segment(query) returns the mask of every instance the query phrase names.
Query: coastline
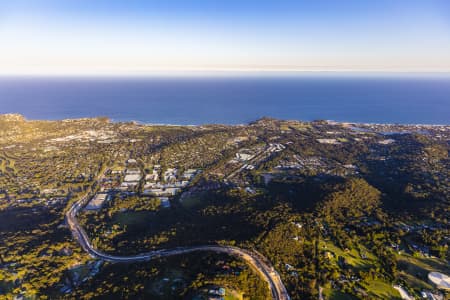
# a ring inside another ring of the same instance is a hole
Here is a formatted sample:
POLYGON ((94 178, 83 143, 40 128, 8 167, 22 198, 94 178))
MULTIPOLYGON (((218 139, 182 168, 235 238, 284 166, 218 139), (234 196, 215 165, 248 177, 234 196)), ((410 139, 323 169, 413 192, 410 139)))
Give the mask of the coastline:
POLYGON ((64 122, 68 122, 88 120, 96 120, 106 118, 109 122, 117 124, 124 123, 132 123, 144 126, 155 126, 178 127, 191 127, 214 126, 229 126, 231 127, 246 126, 263 119, 268 118, 276 121, 285 122, 314 123, 312 122, 325 122, 330 125, 353 126, 391 126, 414 127, 428 127, 432 128, 441 127, 449 127, 450 124, 438 124, 416 123, 393 123, 371 122, 363 122, 337 121, 328 119, 318 120, 307 120, 285 119, 281 119, 268 116, 261 117, 249 122, 245 123, 228 124, 224 123, 210 123, 188 124, 162 123, 156 123, 130 119, 131 120, 123 120, 111 118, 107 116, 86 117, 76 118, 54 119, 30 119, 20 113, 0 113, 0 118, 5 118, 20 119, 27 122, 35 122, 50 121, 57 122, 59 121, 64 122))

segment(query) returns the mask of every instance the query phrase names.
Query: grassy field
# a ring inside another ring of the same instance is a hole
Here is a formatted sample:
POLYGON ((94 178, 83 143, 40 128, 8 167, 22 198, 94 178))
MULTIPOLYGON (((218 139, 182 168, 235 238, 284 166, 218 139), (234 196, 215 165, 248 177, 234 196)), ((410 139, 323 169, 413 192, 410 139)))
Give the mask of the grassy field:
POLYGON ((410 255, 404 255, 398 255, 397 257, 399 262, 404 262, 408 266, 413 269, 410 271, 424 271, 428 272, 435 271, 446 273, 450 273, 450 265, 446 261, 436 258, 418 257, 414 257, 410 255))
POLYGON ((407 283, 408 286, 412 287, 418 291, 422 289, 430 289, 434 288, 428 283, 428 273, 434 271, 443 272, 441 273, 450 274, 450 265, 444 261, 437 258, 416 257, 406 254, 401 255, 397 255, 398 262, 399 278, 407 283))
MULTIPOLYGON (((358 249, 344 250, 336 246, 330 241, 322 240, 319 246, 321 250, 332 252, 334 257, 329 260, 335 264, 336 264, 339 256, 343 257, 350 266, 357 271, 362 270, 367 270, 374 267, 378 264, 377 259, 374 255, 367 250, 364 246, 360 245, 358 249), (363 254, 367 257, 363 259, 360 254, 363 254)), ((399 293, 391 285, 393 284, 376 279, 369 282, 361 282, 361 284, 368 292, 369 299, 400 299, 399 293)), ((355 299, 353 296, 337 291, 330 289, 324 289, 324 293, 325 299, 337 300, 344 299, 355 299)))
POLYGON ((337 258, 340 256, 344 257, 347 263, 351 265, 354 268, 358 270, 364 270, 368 269, 376 263, 376 257, 365 248, 361 245, 359 250, 355 249, 350 249, 352 250, 345 251, 333 244, 332 242, 328 241, 321 240, 319 247, 323 250, 328 251, 334 254, 333 262, 337 263, 337 258), (363 253, 368 257, 364 259, 361 256, 361 253, 363 253))
POLYGON ((379 280, 372 280, 367 284, 363 283, 362 286, 364 286, 368 291, 369 300, 370 299, 401 299, 399 292, 393 288, 392 284, 390 283, 379 280))
POLYGON ((324 299, 329 300, 355 300, 358 299, 354 297, 354 296, 346 294, 342 292, 331 289, 323 289, 323 293, 324 299))

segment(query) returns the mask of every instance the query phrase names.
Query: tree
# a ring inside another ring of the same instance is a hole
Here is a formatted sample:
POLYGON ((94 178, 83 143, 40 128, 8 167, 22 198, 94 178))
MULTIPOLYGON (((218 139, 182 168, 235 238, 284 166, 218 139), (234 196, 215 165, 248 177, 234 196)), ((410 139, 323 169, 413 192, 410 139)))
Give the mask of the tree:
POLYGON ((381 193, 375 188, 369 184, 363 179, 357 178, 353 178, 337 186, 333 192, 328 195, 320 206, 320 212, 328 222, 338 221, 336 222, 345 222, 353 218, 358 218, 371 215, 380 206, 380 197, 381 193))

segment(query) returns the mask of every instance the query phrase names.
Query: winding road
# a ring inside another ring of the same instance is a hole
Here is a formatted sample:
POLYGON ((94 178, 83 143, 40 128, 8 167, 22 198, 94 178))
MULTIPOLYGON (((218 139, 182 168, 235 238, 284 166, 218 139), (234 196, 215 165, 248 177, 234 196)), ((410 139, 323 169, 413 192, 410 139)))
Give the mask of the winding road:
POLYGON ((284 285, 279 275, 268 260, 263 256, 256 252, 231 246, 211 245, 205 245, 186 247, 180 247, 169 249, 163 249, 130 256, 115 256, 104 253, 98 250, 93 247, 87 234, 78 221, 76 217, 79 211, 86 205, 90 198, 88 195, 79 201, 73 204, 66 214, 66 220, 74 238, 78 241, 82 248, 93 257, 111 262, 131 262, 148 261, 152 259, 201 251, 210 251, 220 253, 225 253, 239 258, 245 261, 249 265, 268 283, 268 287, 274 300, 289 300, 290 298, 284 285))

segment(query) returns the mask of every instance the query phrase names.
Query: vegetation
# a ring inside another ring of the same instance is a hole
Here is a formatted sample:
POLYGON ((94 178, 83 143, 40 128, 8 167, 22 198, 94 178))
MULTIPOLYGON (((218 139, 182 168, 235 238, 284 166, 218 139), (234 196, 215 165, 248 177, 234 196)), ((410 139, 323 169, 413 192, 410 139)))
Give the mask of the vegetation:
POLYGON ((243 262, 224 255, 199 253, 156 260, 143 264, 110 264, 94 260, 83 252, 64 223, 64 214, 72 203, 90 191, 108 194, 108 198, 99 209, 82 211, 78 218, 96 248, 112 254, 126 255, 179 246, 214 244, 234 245, 262 253, 280 274, 292 299, 317 299, 321 293, 325 299, 397 299, 401 296, 392 286, 398 284, 417 297, 422 290, 439 293, 427 280, 428 271, 437 271, 449 274, 450 207, 449 126, 407 126, 399 125, 337 124, 320 121, 306 123, 265 118, 244 126, 150 126, 131 123, 111 123, 105 118, 57 121, 28 121, 17 115, 0 116, 0 275, 0 298, 11 299, 19 295, 29 299, 109 299, 113 298, 204 299, 211 289, 225 288, 229 293, 226 299, 268 299, 267 285, 243 262), (179 182, 187 180, 180 193, 166 198, 144 194, 145 186, 153 183, 163 190, 170 180, 162 178, 167 169, 176 169, 179 182), (127 169, 142 175, 134 187, 121 189, 127 169), (199 171, 192 178, 181 179, 185 171, 192 168, 199 171), (160 179, 144 179, 156 173, 160 179))

